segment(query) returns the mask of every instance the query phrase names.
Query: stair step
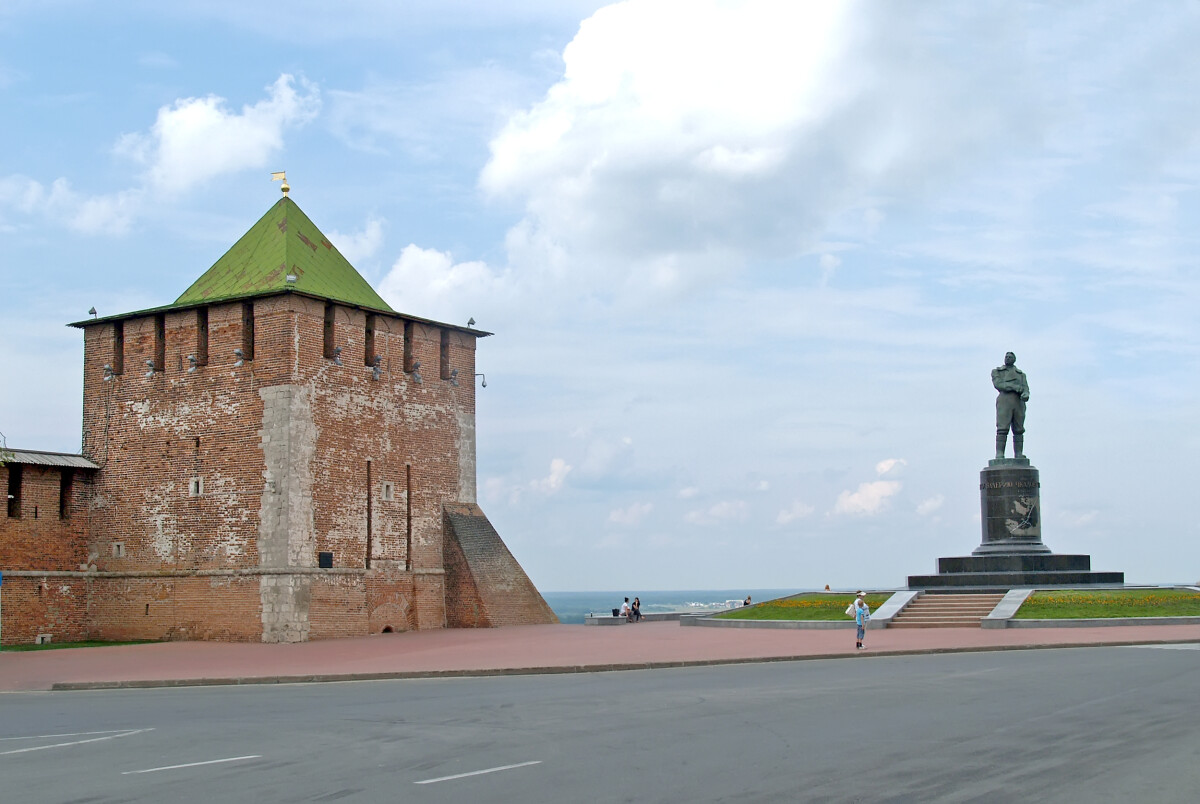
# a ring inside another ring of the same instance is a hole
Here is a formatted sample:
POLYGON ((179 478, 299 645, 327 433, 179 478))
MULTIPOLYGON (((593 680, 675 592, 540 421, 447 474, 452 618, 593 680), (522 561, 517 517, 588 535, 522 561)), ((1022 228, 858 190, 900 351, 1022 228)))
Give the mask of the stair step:
POLYGON ((930 618, 928 619, 896 621, 894 624, 902 623, 912 625, 919 625, 952 622, 967 625, 977 625, 982 621, 979 619, 937 618, 930 618))
POLYGON ((910 605, 903 610, 906 611, 918 610, 939 611, 955 611, 968 612, 979 611, 988 612, 992 611, 995 607, 990 605, 984 606, 920 606, 910 605))
POLYGON ((919 611, 925 609, 931 611, 991 611, 995 606, 988 605, 984 606, 967 606, 963 605, 957 606, 918 606, 914 604, 905 608, 905 611, 919 611))
POLYGON ((914 606, 918 605, 925 606, 945 606, 949 607, 958 606, 993 606, 999 603, 999 601, 926 601, 919 599, 909 604, 909 606, 914 606))
POLYGON ((1004 594, 965 594, 931 595, 927 594, 916 599, 903 609, 889 625, 890 628, 979 628, 983 619, 993 611, 1003 598, 1004 594))
POLYGON ((915 606, 919 605, 926 606, 993 606, 999 603, 999 600, 959 601, 933 601, 919 598, 908 605, 915 606))
POLYGON ((915 618, 932 618, 937 619, 942 618, 973 619, 981 619, 989 615, 990 611, 970 612, 953 612, 926 610, 925 611, 909 612, 904 612, 897 616, 904 619, 915 618))
POLYGON ((921 597, 911 602, 909 605, 932 605, 941 606, 972 605, 979 606, 996 604, 1003 598, 989 599, 940 599, 928 597, 921 597))

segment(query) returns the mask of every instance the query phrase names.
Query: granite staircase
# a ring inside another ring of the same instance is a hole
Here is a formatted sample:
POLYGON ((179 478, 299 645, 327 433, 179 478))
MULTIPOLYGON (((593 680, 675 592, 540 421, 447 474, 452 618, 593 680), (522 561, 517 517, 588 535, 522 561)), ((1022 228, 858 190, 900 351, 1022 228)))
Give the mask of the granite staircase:
POLYGON ((1004 597, 1003 593, 992 594, 981 593, 977 594, 924 594, 906 606, 893 620, 888 628, 981 627, 981 620, 989 614, 1004 597))

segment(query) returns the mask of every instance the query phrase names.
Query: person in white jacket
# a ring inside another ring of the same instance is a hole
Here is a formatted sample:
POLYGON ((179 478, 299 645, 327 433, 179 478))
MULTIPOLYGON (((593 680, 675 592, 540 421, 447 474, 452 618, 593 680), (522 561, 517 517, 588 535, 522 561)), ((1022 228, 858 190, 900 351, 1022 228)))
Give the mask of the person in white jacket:
POLYGON ((860 650, 865 648, 863 644, 866 624, 870 618, 870 611, 869 607, 865 601, 864 592, 858 591, 853 605, 854 609, 856 624, 856 649, 860 650))

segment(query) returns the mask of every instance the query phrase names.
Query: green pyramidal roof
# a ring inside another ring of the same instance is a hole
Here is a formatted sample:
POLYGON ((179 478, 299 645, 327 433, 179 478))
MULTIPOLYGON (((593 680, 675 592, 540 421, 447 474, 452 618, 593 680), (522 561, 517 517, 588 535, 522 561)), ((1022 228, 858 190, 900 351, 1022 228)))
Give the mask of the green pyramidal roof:
POLYGON ((210 268, 176 300, 175 305, 186 305, 225 300, 291 290, 367 308, 395 312, 389 306, 290 198, 284 196, 210 268), (288 282, 288 275, 295 277, 294 281, 288 282))

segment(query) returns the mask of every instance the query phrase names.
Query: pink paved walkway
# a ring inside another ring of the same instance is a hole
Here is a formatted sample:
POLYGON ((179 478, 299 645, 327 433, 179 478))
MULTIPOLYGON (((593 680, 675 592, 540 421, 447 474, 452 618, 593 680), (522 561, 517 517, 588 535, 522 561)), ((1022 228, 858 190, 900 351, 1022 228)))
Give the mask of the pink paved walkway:
POLYGON ((127 646, 0 653, 0 692, 52 689, 55 684, 127 685, 316 679, 494 672, 556 672, 654 666, 924 652, 1167 642, 1200 642, 1200 625, 1134 626, 984 630, 979 628, 868 631, 866 652, 854 651, 852 630, 786 630, 737 628, 683 627, 674 622, 613 626, 549 625, 470 630, 441 630, 281 645, 203 642, 175 642, 127 646))

